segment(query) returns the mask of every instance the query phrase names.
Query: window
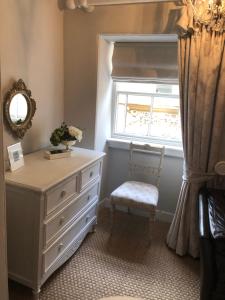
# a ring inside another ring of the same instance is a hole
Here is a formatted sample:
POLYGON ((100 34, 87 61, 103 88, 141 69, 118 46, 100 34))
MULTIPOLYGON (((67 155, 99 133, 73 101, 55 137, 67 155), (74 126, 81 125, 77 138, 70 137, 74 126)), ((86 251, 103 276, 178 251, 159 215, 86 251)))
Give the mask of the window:
POLYGON ((112 120, 113 120, 112 128, 113 128, 112 137, 123 138, 148 140, 152 142, 168 145, 181 146, 180 110, 179 105, 179 89, 178 84, 162 84, 143 82, 130 82, 114 81, 113 106, 114 111, 112 120))

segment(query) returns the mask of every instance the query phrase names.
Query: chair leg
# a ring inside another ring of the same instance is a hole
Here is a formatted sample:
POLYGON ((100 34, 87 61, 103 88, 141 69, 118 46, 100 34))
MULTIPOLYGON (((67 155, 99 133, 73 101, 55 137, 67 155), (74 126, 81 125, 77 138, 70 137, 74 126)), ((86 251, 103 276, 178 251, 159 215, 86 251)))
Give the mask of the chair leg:
POLYGON ((110 229, 110 235, 112 235, 114 221, 115 211, 115 204, 111 203, 111 218, 110 222, 111 220, 110 229))
POLYGON ((151 243, 152 239, 153 225, 155 221, 155 212, 150 212, 149 217, 149 243, 151 243))

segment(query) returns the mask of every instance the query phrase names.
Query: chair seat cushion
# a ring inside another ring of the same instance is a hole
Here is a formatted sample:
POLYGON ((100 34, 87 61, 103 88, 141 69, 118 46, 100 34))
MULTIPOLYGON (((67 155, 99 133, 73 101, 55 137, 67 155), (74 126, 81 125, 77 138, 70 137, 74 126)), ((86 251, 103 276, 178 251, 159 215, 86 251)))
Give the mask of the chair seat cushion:
POLYGON ((156 207, 158 202, 158 189, 156 186, 149 184, 141 182, 133 181, 128 181, 119 186, 117 189, 112 192, 111 197, 111 201, 115 204, 120 204, 129 206, 131 205, 139 207, 143 206, 156 207))

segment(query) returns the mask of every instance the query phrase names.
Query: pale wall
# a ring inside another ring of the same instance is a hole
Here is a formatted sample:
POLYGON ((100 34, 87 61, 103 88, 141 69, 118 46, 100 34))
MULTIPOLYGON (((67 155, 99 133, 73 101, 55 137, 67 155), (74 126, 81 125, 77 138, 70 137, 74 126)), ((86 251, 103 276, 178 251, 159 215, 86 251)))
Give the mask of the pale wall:
MULTIPOLYGON (((6 211, 5 206, 6 208, 5 197, 5 192, 4 171, 3 146, 3 133, 2 112, 2 108, 0 105, 0 271, 0 289, 1 299, 3 300, 7 300, 8 298, 8 280, 7 259, 6 238, 6 211)), ((0 92, 1 90, 1 80, 0 82, 0 92)), ((2 101, 1 96, 1 92, 0 95, 0 101, 2 101)), ((0 71, 1 73, 1 69, 0 67, 0 71)))
POLYGON ((65 118, 67 122, 78 126, 85 129, 85 137, 81 145, 90 148, 94 148, 95 132, 96 98, 97 88, 97 60, 98 56, 97 41, 99 33, 127 33, 138 34, 161 33, 175 33, 175 22, 178 12, 178 8, 172 3, 151 3, 150 4, 103 6, 97 7, 93 13, 87 14, 79 10, 65 12, 64 21, 64 35, 65 79, 65 118))
MULTIPOLYGON (((144 34, 175 33, 175 21, 180 9, 171 3, 162 3, 158 4, 153 3, 149 4, 127 5, 98 7, 90 14, 86 14, 78 10, 65 12, 64 23, 65 91, 65 118, 68 123, 73 124, 85 129, 85 136, 81 145, 85 147, 103 150, 106 137, 108 130, 108 123, 103 129, 102 122, 102 117, 110 122, 110 114, 107 108, 99 108, 99 103, 103 103, 101 98, 104 93, 106 102, 108 88, 104 81, 101 86, 101 79, 106 78, 109 85, 108 75, 106 74, 107 68, 107 63, 104 69, 101 56, 99 60, 99 69, 104 74, 98 77, 97 83, 98 55, 98 46, 101 45, 102 57, 105 57, 104 45, 98 42, 99 34, 105 33, 106 34, 144 34), (98 116, 96 121, 96 106, 98 116), (98 112, 102 109, 102 113, 98 112)), ((159 209, 170 213, 174 212, 180 188, 182 171, 183 160, 179 158, 166 157, 164 167, 160 189, 160 196, 159 209)), ((107 163, 107 169, 104 175, 104 189, 106 196, 116 187, 127 179, 128 159, 128 151, 117 149, 109 148, 107 163)))
MULTIPOLYGON (((49 144, 49 138, 52 130, 62 122, 64 114, 64 104, 63 91, 64 85, 63 62, 63 12, 59 10, 56 0, 3 0, 1 3, 1 24, 0 28, 1 32, 1 39, 2 91, 4 95, 14 81, 22 78, 28 87, 32 92, 32 96, 36 100, 37 110, 33 120, 33 126, 27 133, 22 141, 23 149, 25 153, 34 151, 49 144)), ((4 134, 5 158, 6 156, 6 146, 14 143, 18 141, 11 134, 9 130, 5 127, 4 134)))

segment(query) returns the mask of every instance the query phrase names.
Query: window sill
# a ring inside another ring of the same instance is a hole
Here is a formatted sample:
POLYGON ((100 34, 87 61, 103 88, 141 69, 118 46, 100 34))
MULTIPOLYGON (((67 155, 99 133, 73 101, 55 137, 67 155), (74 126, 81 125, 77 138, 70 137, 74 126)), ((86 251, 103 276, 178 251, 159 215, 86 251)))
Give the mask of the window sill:
MULTIPOLYGON (((129 140, 119 139, 112 138, 108 138, 107 141, 109 147, 112 148, 127 150, 129 150, 129 146, 130 142, 129 140)), ((181 147, 170 146, 166 145, 165 148, 165 156, 172 157, 180 158, 183 159, 183 151, 181 147)))

